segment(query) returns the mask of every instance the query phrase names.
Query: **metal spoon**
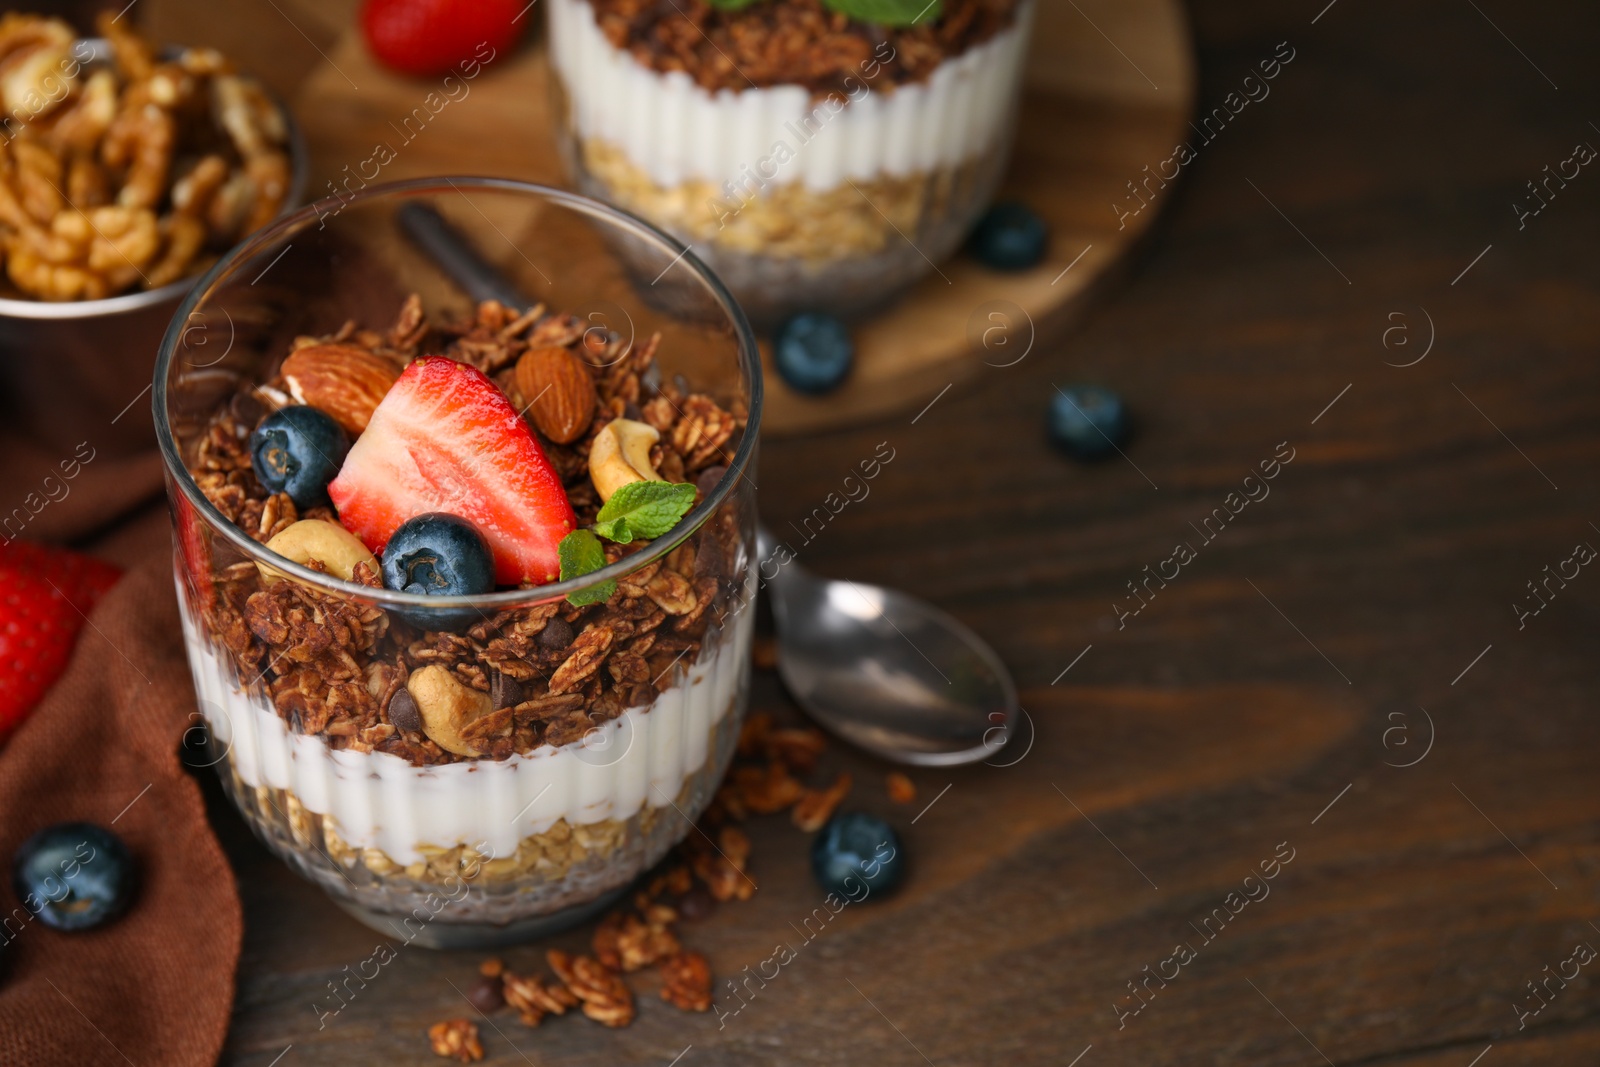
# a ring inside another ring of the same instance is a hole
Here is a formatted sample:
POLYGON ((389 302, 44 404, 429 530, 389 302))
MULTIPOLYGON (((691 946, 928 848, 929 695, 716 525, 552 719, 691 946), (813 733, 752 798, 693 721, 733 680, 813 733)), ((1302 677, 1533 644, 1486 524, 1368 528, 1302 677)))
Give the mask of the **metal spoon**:
POLYGON ((757 530, 760 573, 770 594, 778 635, 778 670, 789 691, 815 721, 840 737, 887 760, 916 765, 949 766, 985 760, 1004 746, 1015 724, 1019 705, 1012 677, 990 646, 963 624, 928 603, 899 592, 872 585, 820 578, 801 568, 764 527, 757 530))
MULTIPOLYGON (((761 575, 771 596, 778 633, 780 675, 791 693, 811 717, 834 734, 887 760, 921 766, 950 766, 985 760, 1003 747, 1015 728, 1019 704, 1013 679, 994 651, 966 626, 924 601, 877 586, 819 578, 793 562, 793 552, 778 544, 765 528, 758 528, 761 575)), ((401 229, 475 300, 498 299, 510 306, 525 306, 529 301, 432 208, 415 203, 399 210, 401 229)))

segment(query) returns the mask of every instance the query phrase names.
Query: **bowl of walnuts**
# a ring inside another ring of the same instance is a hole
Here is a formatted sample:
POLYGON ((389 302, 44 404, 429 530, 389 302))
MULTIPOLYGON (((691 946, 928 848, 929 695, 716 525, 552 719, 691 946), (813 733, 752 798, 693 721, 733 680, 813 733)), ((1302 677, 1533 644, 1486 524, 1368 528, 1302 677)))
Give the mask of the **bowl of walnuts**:
POLYGON ((283 104, 217 50, 200 47, 155 47, 124 20, 101 15, 97 37, 82 37, 64 20, 14 12, 0 17, 0 397, 10 423, 48 445, 69 449, 86 440, 100 452, 124 453, 154 442, 149 416, 136 402, 148 387, 160 339, 185 291, 230 247, 298 202, 306 184, 306 152, 295 124, 283 104))

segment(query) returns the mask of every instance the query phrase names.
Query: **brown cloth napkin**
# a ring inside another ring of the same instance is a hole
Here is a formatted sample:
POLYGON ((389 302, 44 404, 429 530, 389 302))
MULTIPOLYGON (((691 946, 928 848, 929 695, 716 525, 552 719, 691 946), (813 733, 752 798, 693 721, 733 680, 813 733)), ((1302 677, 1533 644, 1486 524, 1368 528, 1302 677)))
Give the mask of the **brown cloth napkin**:
POLYGON ((227 1034, 242 933, 241 910, 233 874, 206 820, 201 793, 178 759, 180 738, 199 721, 179 627, 162 490, 159 458, 152 452, 124 459, 97 455, 79 470, 62 496, 58 456, 35 444, 0 441, 0 519, 35 493, 24 538, 71 542, 128 569, 126 574, 92 611, 66 672, 0 753, 0 920, 7 943, 0 972, 0 1065, 198 1065, 215 1063, 227 1034), (11 890, 8 864, 19 842, 44 826, 75 819, 110 827, 124 839, 139 863, 140 893, 129 913, 104 929, 72 934, 55 932, 30 916, 11 890))

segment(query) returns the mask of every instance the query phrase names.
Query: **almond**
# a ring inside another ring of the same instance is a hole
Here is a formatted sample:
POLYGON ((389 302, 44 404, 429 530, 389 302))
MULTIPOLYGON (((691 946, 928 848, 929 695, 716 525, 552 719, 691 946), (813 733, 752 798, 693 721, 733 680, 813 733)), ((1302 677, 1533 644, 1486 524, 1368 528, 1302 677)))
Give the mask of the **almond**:
POLYGON ((580 357, 564 347, 534 348, 523 354, 516 366, 515 379, 517 389, 539 431, 555 443, 568 444, 582 436, 591 422, 597 403, 596 390, 587 366, 580 357))
POLYGON ((299 348, 284 361, 280 373, 291 395, 299 402, 319 409, 331 416, 354 438, 365 429, 373 412, 401 373, 393 360, 353 345, 338 343, 321 343, 299 348))

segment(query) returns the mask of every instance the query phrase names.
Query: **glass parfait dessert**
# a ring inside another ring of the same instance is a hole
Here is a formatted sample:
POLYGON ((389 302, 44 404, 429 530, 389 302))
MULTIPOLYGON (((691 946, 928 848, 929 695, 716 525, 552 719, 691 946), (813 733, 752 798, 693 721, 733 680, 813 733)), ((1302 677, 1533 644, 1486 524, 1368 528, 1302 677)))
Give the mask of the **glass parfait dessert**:
POLYGON ((670 8, 650 0, 549 0, 550 52, 563 114, 562 143, 569 169, 581 191, 634 211, 689 243, 724 278, 753 319, 765 325, 799 309, 824 309, 842 314, 869 311, 912 283, 955 250, 994 194, 1010 155, 1033 0, 687 0, 670 8))
POLYGON ((747 323, 719 282, 669 237, 599 204, 543 187, 484 179, 436 179, 375 188, 312 206, 248 240, 199 283, 168 331, 156 377, 155 406, 175 524, 175 572, 187 648, 215 767, 246 821, 275 852, 375 929, 429 946, 484 946, 538 935, 603 908, 689 831, 728 766, 748 692, 755 506, 749 478, 760 408, 759 364, 747 323), (539 296, 519 306, 465 300, 427 256, 396 239, 397 214, 422 202, 449 218, 522 291, 539 296))

